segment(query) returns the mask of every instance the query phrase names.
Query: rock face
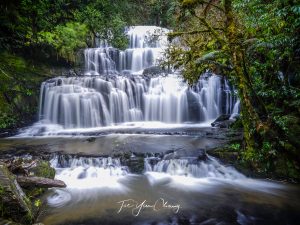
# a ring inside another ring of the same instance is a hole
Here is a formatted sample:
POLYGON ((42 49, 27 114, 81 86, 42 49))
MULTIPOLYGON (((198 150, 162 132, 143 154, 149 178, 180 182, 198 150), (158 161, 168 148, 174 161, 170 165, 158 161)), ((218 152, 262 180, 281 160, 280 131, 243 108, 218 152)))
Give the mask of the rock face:
POLYGON ((31 205, 29 201, 17 182, 16 178, 10 173, 5 164, 0 163, 0 202, 1 200, 0 208, 2 212, 3 217, 12 219, 14 221, 26 224, 30 224, 33 218, 32 216, 31 205))

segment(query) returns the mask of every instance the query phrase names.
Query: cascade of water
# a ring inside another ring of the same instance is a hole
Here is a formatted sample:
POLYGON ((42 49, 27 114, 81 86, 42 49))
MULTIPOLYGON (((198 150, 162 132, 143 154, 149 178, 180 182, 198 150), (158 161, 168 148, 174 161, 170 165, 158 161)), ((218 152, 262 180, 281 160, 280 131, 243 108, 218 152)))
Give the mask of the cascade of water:
POLYGON ((160 27, 150 26, 135 26, 129 28, 127 34, 129 38, 129 48, 124 51, 119 50, 102 43, 99 48, 90 48, 85 50, 85 74, 90 75, 109 74, 122 73, 122 71, 126 71, 137 72, 141 73, 144 69, 155 65, 161 54, 163 49, 167 42, 165 34, 169 31, 160 27))
POLYGON ((167 32, 167 30, 152 26, 138 26, 129 28, 127 33, 129 40, 129 48, 123 51, 111 47, 105 42, 100 42, 99 48, 85 50, 85 59, 86 75, 98 75, 96 76, 67 77, 59 77, 43 82, 41 87, 39 117, 41 122, 27 132, 30 136, 43 132, 42 124, 47 124, 46 130, 60 128, 67 129, 111 126, 127 122, 150 121, 157 121, 167 123, 173 123, 200 122, 212 120, 221 114, 231 114, 239 111, 239 104, 234 93, 227 80, 219 76, 207 73, 199 79, 198 83, 191 88, 187 86, 180 76, 175 74, 170 74, 166 76, 159 76, 150 78, 133 73, 142 70, 147 67, 152 66, 158 58, 166 40, 166 36, 152 36, 158 32, 167 32), (122 77, 119 72, 123 73, 122 77))
POLYGON ((153 165, 147 157, 145 160, 145 168, 146 172, 153 172, 164 173, 168 174, 172 176, 181 176, 199 178, 211 177, 211 178, 234 179, 246 178, 245 176, 234 169, 234 168, 221 165, 218 161, 211 157, 210 156, 208 161, 198 161, 195 159, 179 159, 161 160, 153 165))
POLYGON ((239 115, 240 109, 240 101, 238 98, 234 105, 231 115, 230 119, 234 119, 235 118, 239 115))
POLYGON ((56 178, 64 181, 68 188, 83 189, 90 188, 113 187, 120 188, 119 179, 128 174, 128 168, 121 165, 120 160, 116 158, 112 158, 110 157, 106 158, 88 157, 78 157, 67 155, 55 155, 50 162, 52 167, 56 168, 56 178))
POLYGON ((234 101, 231 99, 225 101, 222 97, 223 92, 228 92, 230 91, 222 88, 222 79, 218 76, 212 76, 200 79, 198 84, 194 89, 190 89, 178 76, 174 75, 165 77, 156 77, 148 80, 139 76, 129 78, 120 76, 114 77, 99 76, 95 77, 83 77, 55 78, 42 83, 41 92, 40 115, 40 119, 52 124, 59 124, 66 128, 83 128, 108 126, 126 122, 147 121, 158 121, 168 123, 181 123, 193 121, 198 122, 216 118, 219 114, 224 113, 224 108, 232 113, 230 104, 234 101))

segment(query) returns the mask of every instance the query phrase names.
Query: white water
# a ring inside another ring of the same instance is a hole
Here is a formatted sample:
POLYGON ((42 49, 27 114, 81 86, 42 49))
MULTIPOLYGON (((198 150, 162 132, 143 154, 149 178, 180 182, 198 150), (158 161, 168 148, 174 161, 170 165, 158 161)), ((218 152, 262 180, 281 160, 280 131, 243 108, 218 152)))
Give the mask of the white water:
POLYGON ((51 166, 56 169, 56 174, 55 178, 61 180, 65 181, 67 188, 76 189, 85 189, 104 188, 117 189, 121 190, 125 187, 119 182, 128 175, 128 168, 121 165, 120 160, 111 157, 105 158, 101 158, 91 157, 87 158, 81 157, 76 157, 60 155, 56 155, 51 161, 51 166))
POLYGON ((216 160, 211 157, 206 161, 198 161, 192 158, 190 159, 178 159, 162 160, 153 166, 149 162, 149 161, 146 157, 145 162, 146 172, 153 172, 164 173, 168 174, 172 176, 180 176, 200 178, 210 177, 212 178, 233 179, 231 180, 245 178, 245 176, 237 171, 231 167, 226 167, 222 165, 216 160))
POLYGON ((128 168, 121 165, 120 160, 116 158, 82 157, 75 157, 67 155, 55 155, 50 162, 52 167, 54 167, 56 171, 55 179, 63 180, 66 183, 67 187, 62 189, 55 188, 53 193, 47 198, 48 205, 58 208, 63 207, 71 201, 80 201, 84 201, 100 194, 99 192, 104 194, 123 193, 127 193, 129 189, 121 182, 128 178, 128 168))
POLYGON ((230 119, 233 119, 239 115, 240 109, 240 100, 238 99, 235 103, 234 107, 232 111, 230 119))
POLYGON ((202 161, 192 157, 165 160, 152 157, 145 158, 144 163, 145 171, 144 175, 137 176, 131 175, 128 167, 122 165, 120 159, 108 157, 82 157, 67 155, 55 155, 51 161, 51 166, 55 168, 56 172, 55 178, 64 181, 67 186, 65 189, 54 189, 54 194, 48 197, 48 204, 54 207, 62 207, 74 198, 80 201, 98 196, 99 194, 110 195, 120 193, 126 194, 132 189, 130 184, 133 180, 140 179, 144 176, 147 177, 150 187, 165 184, 172 188, 197 191, 201 191, 221 185, 229 185, 238 186, 241 188, 257 190, 261 192, 276 194, 284 187, 282 185, 270 182, 250 179, 237 171, 232 167, 222 165, 215 158, 208 156, 208 160, 202 161))
POLYGON ((221 77, 214 75, 207 78, 202 78, 194 88, 189 88, 180 78, 175 75, 170 75, 166 77, 158 77, 147 80, 141 77, 128 78, 124 77, 109 78, 100 76, 98 77, 82 77, 58 78, 52 79, 43 83, 41 88, 40 119, 44 123, 61 125, 64 129, 100 127, 117 125, 121 123, 129 122, 148 121, 157 121, 167 123, 179 124, 187 122, 199 123, 214 119, 220 114, 233 111, 233 95, 224 99, 224 92, 228 97, 232 91, 227 86, 223 86, 221 77))
POLYGON ((124 51, 122 51, 102 43, 101 42, 99 48, 90 48, 85 50, 85 75, 113 74, 127 72, 138 74, 142 73, 144 69, 156 65, 160 59, 165 47, 167 43, 167 39, 166 34, 169 30, 154 26, 133 26, 135 27, 130 27, 127 33, 129 40, 129 47, 124 51))
POLYGON ((169 31, 165 29, 151 26, 138 26, 129 28, 127 33, 129 40, 129 48, 124 51, 109 47, 107 43, 102 43, 99 48, 85 49, 85 63, 86 71, 85 76, 73 77, 59 77, 48 80, 42 83, 40 97, 39 122, 22 133, 21 136, 36 136, 70 130, 76 130, 117 126, 121 126, 130 123, 152 122, 166 124, 205 123, 216 118, 221 114, 230 114, 238 112, 237 100, 233 90, 225 78, 212 74, 206 74, 200 78, 196 85, 189 87, 178 74, 169 74, 148 78, 139 74, 146 68, 156 65, 166 45, 166 35, 160 35, 169 31), (128 74, 123 76, 120 74, 128 74))
POLYGON ((254 190, 276 195, 276 194, 280 195, 280 190, 284 189, 284 185, 277 183, 261 180, 248 178, 231 166, 225 166, 218 162, 219 161, 209 155, 206 161, 199 161, 195 158, 191 158, 171 159, 167 160, 154 158, 145 158, 145 174, 147 177, 149 182, 152 186, 162 184, 168 184, 169 187, 186 190, 201 191, 221 185, 232 185, 232 187, 236 187, 254 190), (152 159, 155 163, 151 163, 152 159))
POLYGON ((284 185, 272 182, 247 178, 238 172, 234 168, 222 165, 216 160, 210 156, 204 161, 200 161, 195 158, 187 158, 164 160, 153 158, 145 158, 145 165, 146 170, 144 174, 136 175, 129 175, 128 169, 124 171, 119 159, 108 158, 60 156, 53 158, 52 165, 56 167, 57 174, 56 178, 65 181, 67 185, 65 189, 54 188, 48 193, 47 202, 48 207, 39 219, 44 224, 134 224, 148 224, 158 222, 162 224, 169 224, 170 219, 164 220, 165 215, 176 216, 171 208, 153 212, 151 208, 141 208, 139 216, 133 216, 133 210, 141 204, 151 204, 160 199, 175 205, 180 205, 180 213, 194 220, 196 224, 205 224, 209 221, 216 222, 214 218, 218 216, 220 212, 225 213, 225 218, 222 214, 219 220, 228 223, 227 213, 233 214, 230 224, 235 224, 235 220, 240 224, 250 224, 254 221, 262 221, 265 208, 261 206, 266 204, 269 210, 274 208, 278 214, 278 207, 290 207, 285 202, 289 202, 293 199, 298 199, 291 189, 284 185), (128 208, 123 208, 120 214, 120 204, 124 201, 134 204, 128 208), (257 207, 258 214, 248 210, 257 207), (201 215, 208 214, 208 219, 203 219, 201 215), (199 214, 201 219, 195 220, 199 214), (156 163, 150 162, 157 159, 156 163), (92 168, 92 173, 88 172, 92 168), (164 223, 160 221, 169 221, 164 223))

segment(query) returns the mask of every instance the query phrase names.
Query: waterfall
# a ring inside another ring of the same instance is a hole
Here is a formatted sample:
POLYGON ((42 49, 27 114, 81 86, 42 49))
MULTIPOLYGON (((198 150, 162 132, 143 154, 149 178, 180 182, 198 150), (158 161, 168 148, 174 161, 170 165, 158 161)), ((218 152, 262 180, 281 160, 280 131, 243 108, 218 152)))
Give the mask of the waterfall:
POLYGON ((173 176, 189 177, 198 178, 211 178, 232 179, 230 180, 245 178, 245 176, 237 171, 233 168, 222 165, 215 159, 213 157, 209 157, 209 159, 205 161, 199 161, 194 158, 158 160, 154 164, 150 162, 154 160, 151 158, 145 158, 145 168, 146 172, 153 172, 167 174, 173 176))
POLYGON ((129 39, 129 48, 124 51, 114 48, 105 43, 104 45, 102 42, 98 48, 90 48, 85 50, 85 75, 113 74, 127 72, 141 74, 144 69, 156 65, 159 59, 162 54, 167 42, 166 34, 169 30, 154 26, 135 26, 129 28, 127 35, 129 39))
MULTIPOLYGON (((170 75, 165 77, 161 76, 149 79, 139 76, 130 77, 118 76, 110 77, 104 76, 90 77, 92 76, 78 77, 59 77, 43 82, 41 87, 40 120, 46 121, 51 124, 57 124, 62 125, 65 129, 70 128, 84 128, 110 126, 126 122, 149 121, 158 121, 166 123, 174 123, 199 122, 213 119, 222 113, 226 113, 225 110, 232 111, 231 106, 222 97, 223 93, 230 92, 223 88, 221 77, 214 75, 207 78, 201 78, 198 83, 194 88, 190 88, 185 84, 181 78, 176 75, 170 75)), ((233 102, 232 98, 229 102, 233 102)))
POLYGON ((201 76, 197 84, 192 87, 188 86, 178 74, 162 74, 150 77, 141 75, 144 69, 154 66, 159 61, 166 44, 166 29, 153 26, 137 26, 128 28, 129 47, 124 51, 114 48, 104 41, 99 41, 99 47, 86 49, 84 53, 85 59, 85 75, 74 77, 57 77, 46 81, 41 84, 39 111, 39 122, 25 133, 32 135, 39 135, 46 130, 92 128, 97 127, 113 126, 129 122, 150 122, 155 121, 172 124, 193 123, 198 123, 213 120, 221 114, 231 114, 239 111, 238 101, 231 86, 225 78, 212 74, 207 73, 201 76))
POLYGON ((231 115, 231 117, 229 118, 233 119, 239 115, 240 107, 240 100, 239 99, 235 102, 231 115))
POLYGON ((127 167, 121 166, 121 162, 118 158, 104 157, 79 157, 68 155, 55 155, 50 162, 52 167, 54 167, 56 171, 56 179, 63 180, 66 184, 68 188, 79 189, 100 188, 105 187, 116 188, 120 188, 121 184, 119 183, 120 179, 124 177, 129 173, 127 167))

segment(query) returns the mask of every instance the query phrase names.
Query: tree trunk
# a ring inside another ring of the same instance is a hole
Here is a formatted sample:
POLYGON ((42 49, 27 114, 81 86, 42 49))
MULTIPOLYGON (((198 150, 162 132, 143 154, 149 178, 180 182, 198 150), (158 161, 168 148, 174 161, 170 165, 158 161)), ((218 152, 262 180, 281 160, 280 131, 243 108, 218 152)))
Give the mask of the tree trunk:
POLYGON ((237 79, 237 84, 242 105, 243 124, 244 128, 244 135, 247 146, 247 150, 251 152, 254 151, 255 141, 254 133, 252 129, 259 123, 259 117, 254 108, 252 103, 251 96, 251 91, 249 87, 250 84, 245 75, 243 71, 243 61, 242 52, 240 48, 237 43, 238 38, 237 37, 237 30, 233 15, 232 6, 232 0, 225 0, 224 5, 226 20, 226 28, 225 32, 228 43, 228 50, 231 56, 231 61, 234 67, 234 75, 237 79))
POLYGON ((21 187, 40 187, 44 188, 59 187, 66 187, 66 185, 63 181, 59 180, 50 179, 42 177, 33 177, 17 176, 17 181, 21 187))

